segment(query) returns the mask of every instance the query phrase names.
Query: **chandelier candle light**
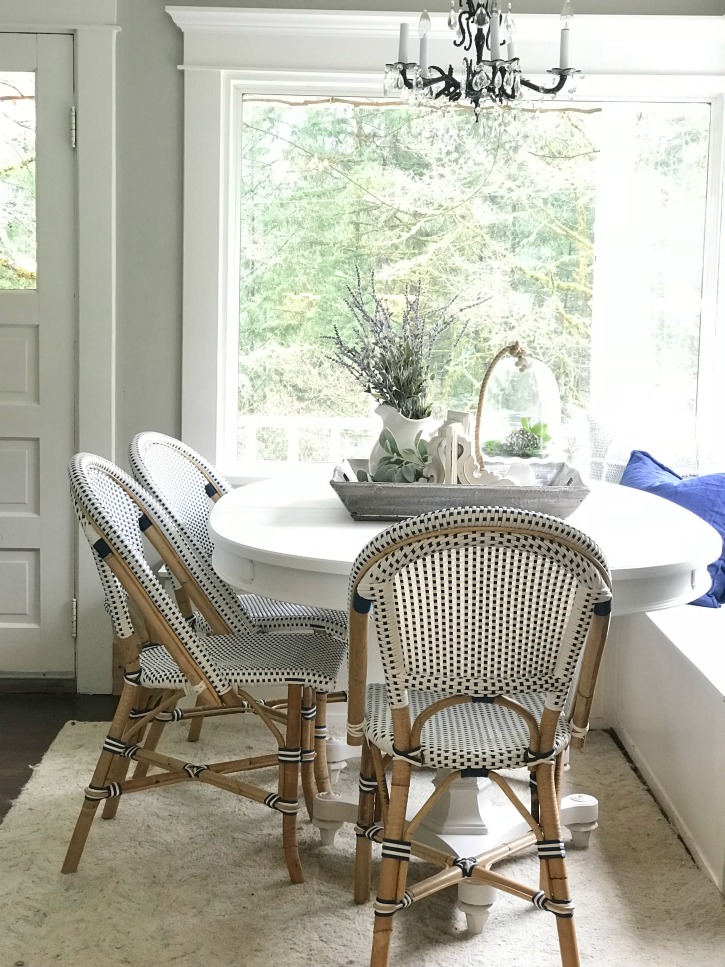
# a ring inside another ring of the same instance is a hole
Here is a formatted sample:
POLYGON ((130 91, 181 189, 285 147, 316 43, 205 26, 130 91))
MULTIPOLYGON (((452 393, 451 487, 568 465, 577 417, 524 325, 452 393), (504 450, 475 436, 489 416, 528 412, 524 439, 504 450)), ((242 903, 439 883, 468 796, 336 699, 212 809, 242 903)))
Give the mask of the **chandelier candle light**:
POLYGON ((483 102, 501 103, 518 101, 524 87, 543 95, 554 95, 561 91, 570 76, 581 73, 569 66, 570 35, 573 16, 572 0, 565 0, 561 15, 560 50, 559 66, 548 71, 556 77, 550 88, 535 84, 523 77, 515 46, 515 27, 509 2, 507 12, 502 14, 498 0, 456 0, 452 0, 447 26, 455 33, 453 44, 467 53, 475 51, 475 57, 463 57, 463 79, 456 78, 452 65, 445 69, 428 63, 428 46, 431 23, 430 15, 424 9, 419 22, 419 59, 417 63, 408 59, 409 23, 400 23, 398 61, 386 65, 384 88, 386 95, 398 94, 407 88, 414 98, 444 99, 455 103, 463 98, 473 104, 476 120, 483 102))

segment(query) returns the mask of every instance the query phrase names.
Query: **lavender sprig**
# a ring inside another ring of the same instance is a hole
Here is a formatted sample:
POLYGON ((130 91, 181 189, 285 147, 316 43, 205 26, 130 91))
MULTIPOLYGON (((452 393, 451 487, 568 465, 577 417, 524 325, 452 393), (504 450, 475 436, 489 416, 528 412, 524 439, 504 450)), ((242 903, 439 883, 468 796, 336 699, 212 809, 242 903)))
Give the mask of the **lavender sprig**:
MULTIPOLYGON (((384 300, 376 292, 374 272, 370 277, 370 295, 373 303, 372 312, 368 307, 359 271, 356 266, 356 287, 348 287, 348 297, 345 301, 355 320, 351 342, 344 341, 337 327, 333 327, 333 335, 326 338, 333 342, 333 355, 329 357, 353 375, 376 400, 391 405, 409 419, 420 419, 430 416, 433 404, 428 398, 433 353, 441 336, 452 327, 462 310, 450 311, 453 301, 440 309, 424 311, 421 306, 421 283, 405 287, 405 305, 400 323, 394 321, 384 300)), ((458 344, 467 328, 465 323, 456 337, 454 347, 458 344)))

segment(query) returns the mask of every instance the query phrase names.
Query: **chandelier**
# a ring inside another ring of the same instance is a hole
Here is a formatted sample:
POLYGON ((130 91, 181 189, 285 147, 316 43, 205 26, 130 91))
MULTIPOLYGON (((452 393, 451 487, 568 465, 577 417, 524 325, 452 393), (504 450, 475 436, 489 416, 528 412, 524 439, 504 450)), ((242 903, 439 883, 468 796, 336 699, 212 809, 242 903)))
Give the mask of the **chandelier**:
POLYGON ((428 63, 428 42, 432 19, 424 9, 419 22, 420 49, 418 62, 408 60, 409 24, 400 23, 398 61, 386 65, 384 88, 386 95, 395 95, 407 88, 414 100, 425 98, 455 102, 464 99, 473 105, 477 121, 482 103, 491 102, 501 104, 518 100, 524 88, 546 95, 554 95, 563 89, 569 77, 580 72, 569 66, 569 40, 573 14, 572 0, 565 0, 561 15, 560 50, 559 66, 547 71, 555 77, 550 87, 535 84, 523 77, 515 47, 515 29, 510 2, 504 15, 497 0, 456 0, 452 0, 447 26, 454 32, 453 44, 465 52, 462 78, 455 77, 453 65, 445 69, 428 63))

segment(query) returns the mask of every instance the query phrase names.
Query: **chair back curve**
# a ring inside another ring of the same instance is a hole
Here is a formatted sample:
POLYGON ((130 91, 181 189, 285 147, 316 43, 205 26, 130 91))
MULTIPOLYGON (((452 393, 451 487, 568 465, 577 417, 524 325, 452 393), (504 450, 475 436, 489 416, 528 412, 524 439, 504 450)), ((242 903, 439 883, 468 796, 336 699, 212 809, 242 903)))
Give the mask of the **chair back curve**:
POLYGON ((209 462, 194 450, 179 440, 156 431, 142 431, 134 436, 129 447, 129 461, 134 477, 165 509, 208 561, 211 561, 213 548, 207 525, 210 509, 210 503, 232 489, 230 485, 209 462))
MULTIPOLYGON (((69 474, 73 504, 85 535, 93 551, 102 580, 105 576, 106 607, 124 607, 124 623, 128 616, 120 589, 131 599, 149 624, 148 629, 157 643, 164 646, 194 685, 213 688, 217 695, 224 695, 232 689, 227 677, 208 655, 202 640, 194 634, 174 602, 166 592, 148 562, 143 543, 143 531, 152 516, 154 522, 166 520, 165 510, 127 474, 105 458, 87 453, 78 453, 70 461, 69 474), (113 573, 115 581, 110 580, 109 571, 113 573)), ((195 570, 199 565, 194 552, 181 538, 174 537, 175 551, 187 567, 195 570)), ((173 529, 169 526, 166 532, 173 537, 173 529)))
POLYGON ((539 513, 503 508, 461 508, 431 513, 397 523, 373 539, 359 555, 351 575, 351 610, 368 609, 370 603, 391 705, 405 705, 407 689, 486 696, 536 692, 546 694, 549 708, 563 708, 595 613, 609 614, 612 585, 603 553, 591 539, 562 520, 539 513))

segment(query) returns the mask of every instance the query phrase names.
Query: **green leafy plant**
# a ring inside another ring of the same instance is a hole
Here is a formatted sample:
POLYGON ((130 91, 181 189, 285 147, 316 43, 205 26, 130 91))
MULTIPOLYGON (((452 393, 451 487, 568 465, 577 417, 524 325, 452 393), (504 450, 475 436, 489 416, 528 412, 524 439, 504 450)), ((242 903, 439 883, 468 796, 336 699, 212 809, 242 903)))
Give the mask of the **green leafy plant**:
POLYGON ((530 418, 524 416, 521 420, 521 426, 512 431, 503 441, 491 440, 487 441, 484 446, 484 452, 493 456, 528 457, 540 456, 546 445, 552 438, 546 423, 542 421, 532 423, 530 418))
POLYGON ((373 476, 362 470, 358 471, 358 480, 363 481, 406 483, 413 483, 422 479, 426 460, 428 455, 428 445, 421 437, 421 431, 417 434, 414 443, 414 449, 407 448, 399 449, 393 434, 385 427, 379 436, 379 443, 386 453, 380 460, 373 476))
MULTIPOLYGON (((441 308, 424 311, 421 304, 421 283, 405 289, 405 305, 400 322, 394 320, 386 303, 376 292, 374 272, 370 278, 370 296, 373 305, 368 308, 368 297, 363 290, 359 269, 355 268, 357 281, 355 288, 349 287, 346 303, 355 319, 351 342, 345 340, 335 325, 333 336, 324 337, 333 343, 331 358, 353 375, 378 402, 388 404, 409 419, 422 419, 431 416, 432 404, 428 397, 433 353, 441 336, 452 328, 461 310, 451 311, 452 302, 441 308)), ((466 330, 465 323, 456 336, 454 348, 466 330)))

